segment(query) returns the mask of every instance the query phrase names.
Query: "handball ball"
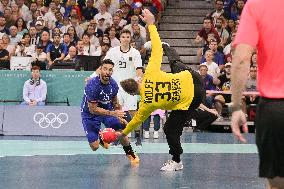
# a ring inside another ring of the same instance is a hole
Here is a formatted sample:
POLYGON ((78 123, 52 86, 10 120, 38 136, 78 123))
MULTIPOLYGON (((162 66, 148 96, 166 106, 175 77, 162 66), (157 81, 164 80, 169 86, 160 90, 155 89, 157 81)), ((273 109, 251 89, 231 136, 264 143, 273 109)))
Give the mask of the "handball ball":
POLYGON ((106 128, 100 132, 100 135, 103 141, 107 143, 111 143, 117 140, 117 136, 115 130, 111 128, 106 128))

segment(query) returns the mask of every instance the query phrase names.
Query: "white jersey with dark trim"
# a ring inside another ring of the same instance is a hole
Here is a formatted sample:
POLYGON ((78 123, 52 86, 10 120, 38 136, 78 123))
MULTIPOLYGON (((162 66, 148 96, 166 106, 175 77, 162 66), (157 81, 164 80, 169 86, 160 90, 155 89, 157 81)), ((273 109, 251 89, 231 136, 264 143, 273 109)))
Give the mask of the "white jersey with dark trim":
POLYGON ((122 52, 120 48, 120 46, 112 48, 111 48, 107 53, 104 59, 109 59, 113 61, 115 65, 112 77, 118 82, 125 79, 131 78, 135 78, 136 76, 136 69, 141 67, 142 69, 142 61, 141 56, 139 51, 134 48, 131 47, 128 52, 122 52))

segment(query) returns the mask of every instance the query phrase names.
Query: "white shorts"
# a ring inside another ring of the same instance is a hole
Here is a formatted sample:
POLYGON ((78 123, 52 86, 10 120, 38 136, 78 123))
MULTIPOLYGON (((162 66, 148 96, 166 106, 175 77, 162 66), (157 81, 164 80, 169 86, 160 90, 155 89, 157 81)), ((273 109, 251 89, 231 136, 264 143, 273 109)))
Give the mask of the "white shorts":
POLYGON ((123 90, 124 89, 119 89, 118 96, 119 102, 121 106, 122 104, 123 109, 130 110, 137 110, 138 97, 139 96, 135 95, 136 96, 130 95, 123 90))

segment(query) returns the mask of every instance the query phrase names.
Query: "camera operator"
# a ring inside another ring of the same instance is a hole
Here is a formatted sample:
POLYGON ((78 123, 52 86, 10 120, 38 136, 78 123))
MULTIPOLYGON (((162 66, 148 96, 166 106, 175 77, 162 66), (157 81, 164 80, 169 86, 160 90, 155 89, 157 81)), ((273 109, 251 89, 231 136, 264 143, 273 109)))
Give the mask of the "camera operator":
POLYGON ((31 38, 29 34, 27 33, 26 32, 23 36, 23 37, 19 43, 18 41, 18 44, 16 48, 15 55, 21 57, 31 57, 33 53, 34 55, 35 49, 35 45, 31 45, 30 42, 31 38))

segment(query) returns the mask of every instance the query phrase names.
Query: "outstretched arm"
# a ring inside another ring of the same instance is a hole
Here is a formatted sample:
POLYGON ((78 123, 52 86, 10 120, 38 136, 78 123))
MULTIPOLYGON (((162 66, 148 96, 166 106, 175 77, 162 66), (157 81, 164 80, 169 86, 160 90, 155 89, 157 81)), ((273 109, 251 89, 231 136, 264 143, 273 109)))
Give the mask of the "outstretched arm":
POLYGON ((163 51, 161 41, 155 25, 154 26, 155 20, 154 16, 148 9, 144 9, 142 12, 143 14, 139 17, 147 24, 150 35, 151 43, 152 47, 151 56, 149 60, 149 62, 147 66, 146 71, 159 71, 161 66, 162 61, 163 51))
POLYGON ((127 125, 125 129, 123 130, 123 134, 126 135, 127 135, 138 127, 139 127, 141 123, 147 119, 154 110, 155 109, 151 109, 151 107, 144 105, 142 105, 137 112, 133 118, 127 125))

